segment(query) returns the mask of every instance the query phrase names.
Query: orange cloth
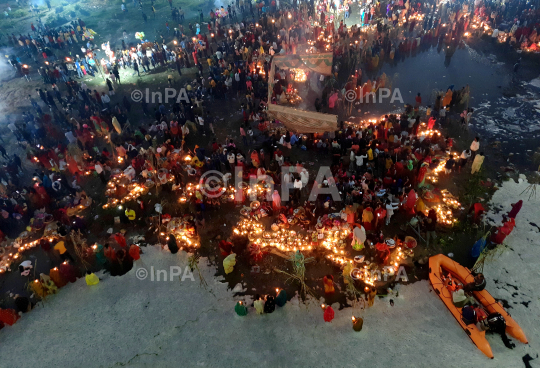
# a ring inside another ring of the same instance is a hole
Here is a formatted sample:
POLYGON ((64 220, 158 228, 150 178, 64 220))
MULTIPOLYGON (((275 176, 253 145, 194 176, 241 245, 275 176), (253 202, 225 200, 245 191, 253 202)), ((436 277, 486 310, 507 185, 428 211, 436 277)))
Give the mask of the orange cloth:
POLYGON ((60 288, 66 285, 68 283, 67 282, 62 276, 60 273, 59 269, 55 267, 56 268, 51 269, 49 275, 49 276, 58 288, 60 288))
POLYGON ((371 230, 372 228, 372 223, 374 216, 371 208, 369 207, 363 210, 362 216, 363 228, 364 226, 365 230, 371 230))
POLYGON ((33 292, 41 298, 43 298, 47 296, 47 291, 43 286, 41 282, 42 281, 36 280, 31 282, 30 281, 30 286, 33 292))
POLYGON ((129 254, 131 258, 135 261, 136 261, 140 259, 140 249, 137 245, 133 244, 132 244, 129 249, 129 254))
POLYGON ((335 291, 333 279, 333 277, 329 277, 325 276, 323 279, 324 289, 325 289, 325 293, 334 293, 335 291))

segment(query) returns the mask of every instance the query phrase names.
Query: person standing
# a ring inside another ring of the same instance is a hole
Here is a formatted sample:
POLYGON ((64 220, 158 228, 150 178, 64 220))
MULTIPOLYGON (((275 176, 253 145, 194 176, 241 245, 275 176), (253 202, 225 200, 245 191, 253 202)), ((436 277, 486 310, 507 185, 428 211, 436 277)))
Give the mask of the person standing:
POLYGON ((3 157, 3 158, 8 159, 9 159, 9 156, 8 156, 5 148, 1 145, 0 146, 0 152, 3 157))
POLYGON ((437 215, 434 209, 430 209, 427 218, 425 222, 426 238, 426 243, 429 248, 430 237, 434 240, 437 238, 436 231, 437 219, 437 215))
POLYGON ((114 89, 112 81, 108 78, 106 79, 106 83, 108 87, 109 95, 111 96, 115 94, 114 91, 114 89))
POLYGON ((386 220, 385 224, 388 226, 391 218, 394 213, 394 210, 398 209, 400 207, 397 205, 394 206, 389 200, 387 200, 385 208, 386 208, 386 220))
POLYGON ((454 160, 453 156, 449 156, 449 157, 445 164, 445 174, 449 174, 453 171, 452 170, 456 163, 455 158, 454 160))
POLYGON ((21 172, 25 171, 23 169, 22 162, 20 158, 17 154, 13 154, 13 162, 20 170, 21 172))
POLYGON ((517 73, 520 67, 521 62, 521 58, 519 58, 517 62, 514 64, 513 69, 514 73, 517 73))
POLYGON ((446 123, 446 112, 447 112, 445 107, 442 107, 439 111, 440 124, 442 125, 446 123))
POLYGON ((475 137, 475 138, 471 144, 470 149, 473 159, 476 155, 476 154, 479 149, 480 145, 479 141, 479 137, 475 137))
POLYGON ((461 155, 460 158, 460 160, 458 170, 459 174, 461 172, 461 168, 465 166, 466 165, 468 160, 471 156, 471 151, 469 150, 464 150, 461 155))
POLYGON ((100 162, 96 162, 94 168, 103 184, 108 182, 105 176, 104 170, 101 163, 100 162))
POLYGON ((199 129, 202 134, 202 136, 206 136, 205 131, 205 123, 204 119, 200 114, 197 118, 199 125, 199 129))
POLYGON ((240 126, 240 134, 241 134, 244 146, 248 147, 248 143, 246 133, 243 126, 240 126))
POLYGON ((184 11, 180 6, 178 12, 179 13, 180 21, 180 22, 184 21, 185 17, 184 15, 184 11))
POLYGON ((175 62, 176 64, 177 70, 179 75, 182 76, 181 68, 182 66, 182 62, 180 57, 178 57, 175 62))
POLYGON ((475 156, 473 161, 471 170, 471 174, 474 174, 479 171, 482 165, 485 158, 484 154, 485 153, 481 152, 475 156))
POLYGON ((108 95, 103 92, 102 91, 101 100, 103 104, 106 108, 110 108, 110 99, 108 95))
POLYGON ((133 76, 136 74, 140 77, 139 67, 137 62, 135 59, 133 62, 133 67, 134 71, 133 76))
POLYGON ((421 95, 419 92, 415 98, 415 108, 417 109, 421 106, 422 102, 421 95))
POLYGON ((114 75, 118 84, 120 84, 120 77, 119 72, 117 67, 115 66, 112 71, 112 72, 114 75))
POLYGON ((82 71, 79 60, 76 60, 75 63, 75 65, 78 75, 79 78, 83 78, 84 77, 84 73, 82 71))

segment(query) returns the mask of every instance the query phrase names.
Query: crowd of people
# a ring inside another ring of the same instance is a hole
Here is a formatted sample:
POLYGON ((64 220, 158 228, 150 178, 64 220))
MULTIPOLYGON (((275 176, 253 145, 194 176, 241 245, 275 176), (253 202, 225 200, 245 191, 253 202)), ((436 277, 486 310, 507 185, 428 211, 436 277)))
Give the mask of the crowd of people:
MULTIPOLYGON (((200 29, 205 17, 201 10, 199 23, 184 30, 184 13, 170 3, 174 21, 181 23, 170 32, 169 24, 151 43, 144 36, 132 43, 125 31, 120 45, 111 47, 110 42, 94 45, 94 32, 80 19, 54 29, 39 21, 30 25, 31 34, 7 37, 16 52, 8 59, 22 76, 26 72, 21 57, 34 60, 42 83, 28 99, 30 108, 7 125, 26 155, 23 159, 1 147, 0 153, 10 161, 0 173, 2 239, 17 238, 22 232, 38 232, 55 224, 56 245, 51 248, 48 240, 38 244, 48 251, 57 251, 62 264, 96 261, 96 267, 105 267, 115 274, 125 273, 140 256, 138 246, 129 243, 121 232, 96 241, 95 248, 87 245, 82 257, 65 236, 90 228, 84 212, 97 198, 101 200, 110 180, 123 176, 129 184, 146 185, 151 182, 166 196, 183 196, 184 202, 172 211, 173 216, 185 217, 189 229, 198 237, 212 211, 222 207, 224 201, 204 196, 201 190, 188 190, 189 184, 197 185, 206 172, 214 170, 224 173, 222 185, 227 188, 238 170, 246 181, 253 177, 291 190, 292 200, 282 206, 282 198, 274 195, 268 211, 274 216, 291 214, 309 196, 311 186, 336 187, 342 203, 328 196, 319 196, 314 203, 306 204, 307 228, 316 224, 318 218, 342 210, 347 222, 359 229, 353 237, 358 251, 368 239, 370 244, 382 244, 376 251, 380 264, 388 263, 388 247, 405 241, 405 232, 390 236, 383 234, 395 213, 419 220, 429 246, 440 220, 436 211, 425 205, 425 193, 431 193, 427 175, 443 164, 446 175, 473 160, 472 173, 479 171, 484 158, 478 138, 457 157, 453 154, 454 140, 438 133, 449 124, 447 114, 451 111, 461 116, 461 124, 467 127, 472 111, 468 106, 469 88, 443 90, 432 107, 423 105, 420 95, 399 114, 389 114, 376 121, 354 124, 341 121, 336 131, 303 135, 289 130, 267 112, 267 105, 283 103, 283 90, 298 84, 287 70, 277 71, 277 82, 268 102, 268 77, 273 54, 296 54, 300 48, 312 46, 314 52, 331 50, 335 56, 330 79, 344 85, 350 70, 357 70, 357 84, 362 85, 362 71, 376 81, 378 67, 383 60, 401 60, 419 47, 459 42, 472 16, 468 3, 457 2, 444 20, 430 3, 391 2, 385 11, 380 2, 357 8, 363 13, 360 26, 347 27, 344 22, 357 3, 347 2, 294 3, 289 9, 279 5, 279 1, 260 6, 240 0, 226 7, 210 12, 207 32, 200 29), (169 86, 186 86, 187 100, 153 105, 143 99, 139 109, 123 91, 122 81, 126 76, 166 72, 169 86), (237 100, 242 118, 237 135, 216 134, 221 120, 211 109, 220 100, 237 100), (305 160, 293 158, 306 150, 331 163, 331 176, 318 183, 309 176, 305 160), (85 83, 87 74, 102 79, 101 85, 92 88, 85 83), (177 69, 179 84, 170 69, 177 69)), ((134 231, 154 211, 148 200, 121 201, 119 221, 134 231)), ((320 87, 319 105, 326 111, 335 107, 331 100, 342 93, 327 83, 320 87)), ((163 241, 173 254, 179 250, 174 235, 163 241)), ((231 202, 238 206, 249 202, 248 196, 238 195, 231 202)), ((21 242, 9 243, 2 257, 21 246, 21 242)), ((97 283, 91 271, 86 279, 89 285, 97 283)), ((7 258, 3 258, 3 271, 8 271, 7 258)))

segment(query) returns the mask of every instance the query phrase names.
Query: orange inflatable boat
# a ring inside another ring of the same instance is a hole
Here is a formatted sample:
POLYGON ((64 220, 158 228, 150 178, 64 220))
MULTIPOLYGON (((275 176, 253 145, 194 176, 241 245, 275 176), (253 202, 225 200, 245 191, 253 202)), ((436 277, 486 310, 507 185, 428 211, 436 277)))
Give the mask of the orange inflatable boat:
MULTIPOLYGON (((489 343, 485 337, 485 332, 478 329, 475 324, 468 325, 462 320, 461 308, 455 307, 451 293, 443 281, 446 276, 450 274, 453 280, 457 280, 464 285, 468 283, 473 282, 474 278, 469 269, 441 254, 429 258, 429 274, 430 282, 438 295, 476 346, 489 358, 493 358, 493 354, 489 343)), ((493 313, 499 313, 506 319, 506 331, 508 335, 526 344, 528 343, 527 339, 523 331, 520 327, 496 300, 485 290, 477 292, 473 292, 473 295, 488 314, 493 313)))

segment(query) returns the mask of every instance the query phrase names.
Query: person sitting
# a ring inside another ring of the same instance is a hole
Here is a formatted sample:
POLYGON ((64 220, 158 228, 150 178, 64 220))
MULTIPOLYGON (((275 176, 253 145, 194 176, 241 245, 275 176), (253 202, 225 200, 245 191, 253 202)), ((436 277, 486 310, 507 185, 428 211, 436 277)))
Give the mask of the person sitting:
POLYGON ((454 306, 458 308, 462 308, 466 305, 469 304, 473 304, 473 302, 472 298, 467 296, 464 291, 463 289, 458 289, 458 290, 452 293, 452 297, 454 306))
POLYGON ((323 279, 324 289, 326 294, 332 294, 335 292, 334 283, 334 279, 332 275, 325 275, 323 279))
POLYGON ((99 284, 100 280, 94 273, 89 270, 86 271, 85 280, 87 285, 90 286, 96 285, 99 284))
POLYGON ((466 305, 466 306, 462 308, 462 316, 463 322, 467 325, 476 324, 478 320, 477 319, 477 313, 478 305, 474 304, 475 305, 466 305))
POLYGON ((474 281, 465 285, 464 287, 464 291, 467 292, 480 291, 484 290, 484 289, 486 285, 486 281, 483 274, 479 273, 474 277, 474 281))

